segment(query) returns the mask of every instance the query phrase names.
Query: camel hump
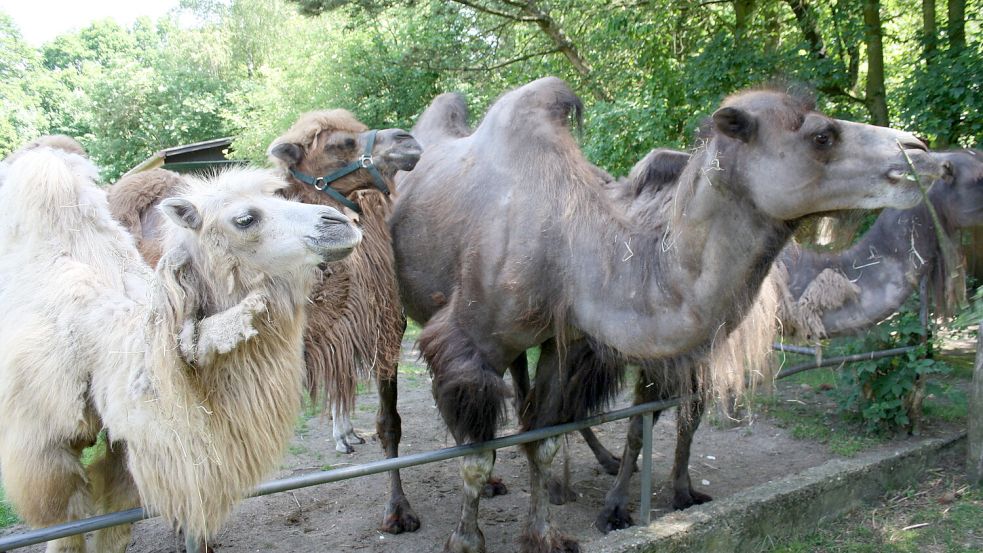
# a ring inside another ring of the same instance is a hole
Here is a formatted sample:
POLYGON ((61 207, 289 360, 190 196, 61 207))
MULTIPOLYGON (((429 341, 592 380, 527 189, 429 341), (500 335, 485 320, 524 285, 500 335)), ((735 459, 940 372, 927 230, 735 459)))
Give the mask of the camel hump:
POLYGON ((140 215, 158 203, 161 199, 175 195, 186 186, 185 180, 177 173, 163 169, 154 169, 127 175, 123 177, 108 189, 107 194, 111 213, 115 219, 123 223, 131 233, 134 232, 133 224, 134 220, 138 223, 140 215))
POLYGON ((476 133, 480 133, 484 127, 488 133, 495 134, 506 132, 537 136, 547 129, 568 131, 572 119, 579 128, 582 124, 583 114, 583 103, 564 81, 555 77, 544 77, 505 94, 492 106, 476 133))
POLYGON ((472 130, 468 125, 469 114, 465 98, 459 93, 445 93, 436 97, 430 105, 423 113, 411 131, 413 136, 426 148, 449 139, 463 138, 471 134, 472 130))
POLYGON ((691 156, 687 153, 668 149, 654 149, 635 165, 629 174, 629 180, 633 191, 636 196, 645 191, 655 192, 667 186, 676 183, 684 170, 691 156))
POLYGON ((87 159, 80 155, 48 147, 40 147, 25 151, 9 164, 3 184, 0 188, 0 203, 5 209, 5 224, 10 228, 21 227, 43 234, 55 229, 72 228, 72 223, 84 219, 91 202, 89 190, 97 190, 94 183, 98 176, 98 169, 87 159))

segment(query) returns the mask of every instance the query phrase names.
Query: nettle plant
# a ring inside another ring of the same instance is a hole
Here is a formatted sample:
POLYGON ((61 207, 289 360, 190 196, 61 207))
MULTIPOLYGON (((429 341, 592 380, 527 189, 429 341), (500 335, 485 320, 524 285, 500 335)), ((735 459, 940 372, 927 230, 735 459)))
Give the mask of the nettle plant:
POLYGON ((840 408, 842 412, 858 415, 868 430, 878 432, 902 430, 912 433, 917 431, 923 400, 927 394, 942 394, 946 391, 939 383, 930 379, 932 375, 941 376, 952 371, 945 362, 932 358, 932 350, 937 347, 932 338, 926 340, 926 331, 919 319, 917 294, 889 319, 871 328, 864 337, 846 342, 844 349, 847 354, 862 353, 909 346, 916 347, 903 355, 854 363, 846 366, 839 372, 840 384, 840 408))

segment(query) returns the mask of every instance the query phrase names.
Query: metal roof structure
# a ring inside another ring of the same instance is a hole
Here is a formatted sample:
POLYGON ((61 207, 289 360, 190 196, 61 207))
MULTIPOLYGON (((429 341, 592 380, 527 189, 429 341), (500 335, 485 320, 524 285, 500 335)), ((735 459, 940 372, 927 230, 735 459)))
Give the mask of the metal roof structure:
POLYGON ((163 168, 182 173, 229 165, 236 165, 246 163, 241 160, 231 160, 227 158, 232 142, 232 137, 224 137, 191 144, 176 146, 160 150, 128 171, 124 176, 143 171, 159 168, 163 168))

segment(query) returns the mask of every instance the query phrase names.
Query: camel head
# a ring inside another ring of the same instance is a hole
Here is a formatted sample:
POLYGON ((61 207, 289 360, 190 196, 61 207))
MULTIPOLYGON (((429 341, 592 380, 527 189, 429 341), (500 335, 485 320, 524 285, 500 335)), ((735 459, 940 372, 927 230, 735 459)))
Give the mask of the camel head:
POLYGON ((717 155, 710 158, 711 166, 704 168, 704 174, 724 173, 737 192, 746 194, 763 213, 778 220, 794 220, 809 214, 843 209, 892 207, 906 209, 915 206, 921 198, 919 187, 909 167, 908 158, 925 187, 942 174, 942 166, 927 151, 925 144, 908 132, 834 119, 816 111, 812 100, 776 90, 750 90, 728 97, 712 117, 708 150, 717 155))
POLYGON ((983 225, 983 151, 967 149, 958 151, 942 152, 934 154, 943 164, 947 170, 941 178, 936 181, 929 193, 929 197, 948 225, 960 228, 983 225))
POLYGON ((188 186, 184 194, 163 200, 159 208, 175 227, 171 233, 204 263, 243 283, 252 283, 272 279, 292 280, 294 276, 310 274, 320 263, 339 260, 347 256, 361 240, 361 233, 350 220, 334 208, 289 201, 274 194, 288 185, 271 171, 254 169, 234 169, 220 173, 207 181, 187 176, 188 186))
MULTIPOLYGON (((369 157, 385 183, 386 188, 391 187, 396 172, 413 170, 422 153, 422 148, 410 134, 400 129, 370 130, 346 110, 336 109, 304 113, 291 128, 273 142, 269 149, 269 155, 272 162, 286 171, 309 176, 315 179, 327 176, 351 164, 358 164, 364 155, 369 157)), ((371 170, 354 170, 329 185, 345 197, 358 190, 381 188, 371 170)))

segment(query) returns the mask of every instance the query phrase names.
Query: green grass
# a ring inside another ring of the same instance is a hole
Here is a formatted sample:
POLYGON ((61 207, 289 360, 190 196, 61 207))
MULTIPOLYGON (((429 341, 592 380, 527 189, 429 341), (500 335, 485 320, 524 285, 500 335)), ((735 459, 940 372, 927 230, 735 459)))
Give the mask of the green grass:
POLYGON ((408 319, 406 328, 403 336, 403 340, 406 341, 415 342, 419 337, 422 327, 414 321, 408 319))
POLYGON ((777 427, 787 428, 793 438, 818 442, 826 444, 832 453, 846 457, 851 457, 889 439, 885 436, 865 434, 855 421, 845 420, 836 413, 835 404, 829 396, 831 390, 837 385, 835 373, 829 369, 817 369, 793 375, 780 383, 781 391, 774 394, 766 393, 758 394, 753 398, 752 411, 764 414, 773 420, 777 427))
POLYGON ((929 472, 919 485, 885 497, 883 504, 873 509, 867 508, 831 521, 824 522, 821 530, 806 536, 782 542, 762 550, 767 553, 953 553, 980 552, 983 548, 983 493, 961 485, 961 470, 958 465, 941 471, 929 472))
POLYGON ((20 522, 14 513, 13 508, 6 502, 3 488, 0 485, 0 528, 5 528, 20 522))

